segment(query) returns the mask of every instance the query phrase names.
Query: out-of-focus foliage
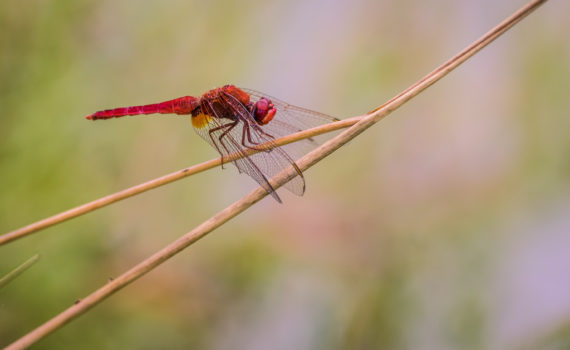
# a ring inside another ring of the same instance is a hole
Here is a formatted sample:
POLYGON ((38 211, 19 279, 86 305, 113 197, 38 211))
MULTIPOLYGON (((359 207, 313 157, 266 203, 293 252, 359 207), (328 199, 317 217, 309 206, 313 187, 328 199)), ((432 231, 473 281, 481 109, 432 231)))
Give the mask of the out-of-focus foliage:
MULTIPOLYGON (((569 2, 553 0, 438 84, 307 172, 307 193, 302 199, 283 193, 283 206, 268 198, 167 263, 38 344, 40 349, 174 349, 199 348, 222 349, 465 349, 568 348, 570 315, 570 85, 569 2)), ((82 116, 104 108, 154 102, 204 91, 228 83, 260 90, 294 104, 344 118, 373 109, 428 72, 521 6, 525 1, 370 1, 45 1, 3 1, 0 6, 0 227, 1 234, 84 202, 216 156, 194 133, 187 118, 172 116, 127 118, 102 122, 87 122, 82 116)), ((146 257, 249 191, 254 183, 230 166, 223 171, 216 169, 136 197, 0 247, 0 276, 37 252, 43 257, 35 266, 0 291, 0 346, 8 344, 146 257)))

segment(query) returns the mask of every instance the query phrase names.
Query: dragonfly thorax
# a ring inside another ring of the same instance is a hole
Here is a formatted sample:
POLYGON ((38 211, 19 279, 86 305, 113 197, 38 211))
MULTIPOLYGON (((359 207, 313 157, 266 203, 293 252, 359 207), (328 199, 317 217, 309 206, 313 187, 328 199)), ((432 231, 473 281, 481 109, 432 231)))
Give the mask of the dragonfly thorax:
POLYGON ((209 122, 209 118, 204 118, 205 116, 212 117, 219 119, 236 120, 242 118, 247 119, 246 114, 255 121, 258 125, 264 125, 268 123, 275 117, 277 110, 271 100, 265 97, 261 97, 258 101, 254 102, 250 100, 249 94, 233 85, 226 85, 226 86, 208 91, 201 96, 198 107, 192 111, 193 120, 195 126, 199 125, 204 126, 209 122), (195 124, 194 117, 199 119, 195 124))

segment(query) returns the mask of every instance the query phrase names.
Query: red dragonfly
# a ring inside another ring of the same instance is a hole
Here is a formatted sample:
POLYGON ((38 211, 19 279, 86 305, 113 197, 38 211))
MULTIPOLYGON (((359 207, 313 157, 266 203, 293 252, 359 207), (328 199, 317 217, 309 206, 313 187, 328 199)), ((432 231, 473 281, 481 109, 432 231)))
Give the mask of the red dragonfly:
POLYGON ((318 144, 310 138, 288 145, 266 149, 248 156, 244 151, 248 149, 258 150, 257 145, 271 142, 275 139, 289 134, 339 120, 327 115, 291 105, 267 95, 255 91, 239 88, 232 85, 227 85, 207 92, 200 97, 185 96, 160 103, 111 109, 96 112, 87 116, 89 120, 107 119, 131 115, 152 114, 156 113, 165 114, 191 115, 191 122, 196 132, 219 152, 223 167, 224 159, 233 152, 243 157, 233 161, 239 171, 249 175, 280 203, 280 198, 268 179, 290 166, 296 170, 297 176, 283 186, 300 197, 305 192, 305 182, 302 172, 296 164, 295 159, 318 144))

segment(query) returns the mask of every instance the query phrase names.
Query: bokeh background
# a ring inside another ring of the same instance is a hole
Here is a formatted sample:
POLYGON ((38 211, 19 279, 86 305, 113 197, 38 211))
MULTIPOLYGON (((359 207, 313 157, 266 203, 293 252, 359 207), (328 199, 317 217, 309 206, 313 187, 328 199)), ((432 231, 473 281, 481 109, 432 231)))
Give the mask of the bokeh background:
MULTIPOLYGON (((569 349, 570 343, 570 76, 569 1, 551 1, 443 80, 307 172, 307 193, 301 198, 280 190, 283 206, 268 198, 37 345, 36 349, 375 349, 569 349)), ((66 209, 159 176, 216 157, 216 153, 194 133, 187 117, 170 116, 129 118, 91 123, 82 118, 98 109, 155 102, 204 91, 228 83, 260 90, 289 102, 342 118, 362 114, 385 102, 525 4, 524 0, 288 1, 64 1, 32 0, 0 3, 0 233, 4 233, 66 209)), ((0 276, 36 253, 42 254, 38 263, 0 291, 0 346, 10 343, 205 220, 254 188, 254 182, 231 167, 215 169, 132 198, 0 247, 0 276)))

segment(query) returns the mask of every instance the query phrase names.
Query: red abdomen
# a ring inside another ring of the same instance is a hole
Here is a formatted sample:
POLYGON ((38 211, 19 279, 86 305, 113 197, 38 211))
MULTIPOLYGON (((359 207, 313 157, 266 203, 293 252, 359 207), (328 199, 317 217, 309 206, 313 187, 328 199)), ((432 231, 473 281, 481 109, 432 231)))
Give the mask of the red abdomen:
POLYGON ((106 119, 131 115, 152 114, 156 113, 165 114, 191 114, 192 111, 197 108, 199 104, 199 100, 191 96, 187 96, 159 103, 137 106, 116 108, 99 111, 89 115, 85 118, 91 120, 106 119))

